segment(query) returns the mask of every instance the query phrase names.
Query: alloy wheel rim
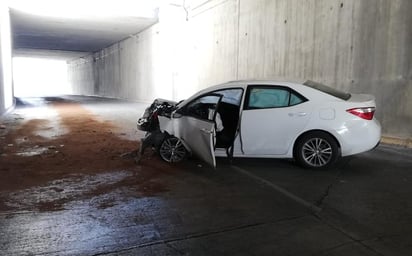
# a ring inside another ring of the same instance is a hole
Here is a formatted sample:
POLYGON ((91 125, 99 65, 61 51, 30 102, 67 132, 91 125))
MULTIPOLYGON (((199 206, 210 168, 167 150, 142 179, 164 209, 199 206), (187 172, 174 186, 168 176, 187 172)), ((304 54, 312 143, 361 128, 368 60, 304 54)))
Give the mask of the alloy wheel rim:
POLYGON ((168 138, 163 142, 159 151, 163 159, 168 162, 178 162, 182 160, 185 156, 186 152, 184 146, 180 140, 176 138, 168 138))
POLYGON ((305 162, 314 167, 320 167, 324 166, 330 162, 332 158, 333 154, 332 147, 328 141, 324 139, 320 138, 312 138, 305 143, 302 148, 302 155, 305 162))

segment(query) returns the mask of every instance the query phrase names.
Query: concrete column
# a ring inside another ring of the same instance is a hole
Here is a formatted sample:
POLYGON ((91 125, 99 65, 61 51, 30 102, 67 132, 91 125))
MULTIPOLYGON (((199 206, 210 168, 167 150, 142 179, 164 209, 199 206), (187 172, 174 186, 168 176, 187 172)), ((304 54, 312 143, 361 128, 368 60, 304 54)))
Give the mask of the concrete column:
POLYGON ((13 98, 12 75, 12 49, 11 42, 10 21, 9 10, 7 6, 2 2, 0 5, 0 115, 4 113, 13 106, 14 101, 13 98))

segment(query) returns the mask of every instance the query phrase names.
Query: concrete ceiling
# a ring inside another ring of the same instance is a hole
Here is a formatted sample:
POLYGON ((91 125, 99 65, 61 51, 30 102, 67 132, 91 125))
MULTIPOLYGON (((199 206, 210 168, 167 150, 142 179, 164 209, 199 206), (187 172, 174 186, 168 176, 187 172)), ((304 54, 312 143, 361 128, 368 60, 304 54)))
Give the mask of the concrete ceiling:
MULTIPOLYGON (((69 58, 84 55, 89 52, 94 52, 139 32, 156 23, 158 19, 156 1, 153 1, 151 6, 147 6, 148 0, 136 0, 132 1, 124 0, 116 0, 95 1, 95 6, 90 5, 93 1, 89 0, 80 1, 72 0, 46 1, 48 0, 36 1, 36 8, 33 12, 30 8, 25 8, 24 0, 21 0, 22 5, 18 6, 9 5, 13 40, 14 56, 27 56, 54 57, 69 58), (36 12, 36 10, 46 10, 46 7, 51 9, 46 12, 36 12), (118 7, 121 6, 126 12, 122 13, 118 7), (147 1, 145 6, 138 4, 147 1), (89 3, 89 7, 84 5, 85 2, 89 3), (145 13, 141 12, 143 8, 145 13)), ((26 0, 27 5, 34 2, 33 0, 26 0)))

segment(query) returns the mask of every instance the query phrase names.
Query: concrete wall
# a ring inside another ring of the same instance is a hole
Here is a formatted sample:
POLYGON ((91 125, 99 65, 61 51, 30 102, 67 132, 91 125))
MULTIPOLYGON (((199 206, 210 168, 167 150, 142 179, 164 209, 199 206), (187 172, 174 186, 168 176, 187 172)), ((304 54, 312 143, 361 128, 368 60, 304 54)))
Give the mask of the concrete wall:
POLYGON ((412 138, 412 25, 412 1, 407 0, 221 0, 192 0, 187 2, 188 13, 177 7, 165 7, 160 10, 160 22, 142 33, 95 54, 90 61, 78 60, 69 63, 69 71, 80 94, 92 94, 144 101, 150 101, 157 96, 178 99, 184 98, 201 88, 230 80, 252 78, 270 78, 299 80, 313 79, 344 90, 372 93, 376 96, 378 105, 377 116, 382 123, 384 134, 404 138, 412 138))
POLYGON ((11 39, 10 24, 9 10, 4 3, 0 3, 0 116, 13 106, 14 101, 13 98, 12 75, 11 39))
POLYGON ((171 72, 167 69, 162 67, 166 61, 162 62, 161 53, 162 47, 159 46, 161 36, 159 30, 161 25, 157 24, 140 34, 118 43, 91 55, 69 62, 68 67, 69 80, 73 87, 74 92, 79 94, 103 96, 151 102, 156 97, 162 97, 170 98, 172 94, 172 89, 170 85, 171 72), (169 75, 164 73, 169 71, 169 75), (164 79, 166 75, 169 79, 164 79))
POLYGON ((384 1, 366 0, 339 0, 303 0, 261 1, 240 1, 239 49, 239 78, 258 77, 276 77, 297 78, 317 80, 344 90, 371 93, 376 96, 378 105, 377 116, 382 123, 384 134, 402 137, 411 137, 412 133, 412 75, 412 14, 412 0, 388 0, 384 1))

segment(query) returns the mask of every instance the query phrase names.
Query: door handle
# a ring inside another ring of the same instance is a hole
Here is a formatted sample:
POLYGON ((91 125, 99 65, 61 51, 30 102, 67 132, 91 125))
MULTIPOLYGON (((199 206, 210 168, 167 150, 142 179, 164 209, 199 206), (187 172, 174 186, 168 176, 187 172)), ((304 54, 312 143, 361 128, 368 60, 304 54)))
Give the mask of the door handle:
POLYGON ((298 112, 296 113, 288 113, 288 116, 293 117, 294 116, 303 117, 307 115, 307 113, 305 112, 298 112))
POLYGON ((208 134, 212 134, 213 132, 213 131, 203 128, 202 127, 201 131, 208 134))

